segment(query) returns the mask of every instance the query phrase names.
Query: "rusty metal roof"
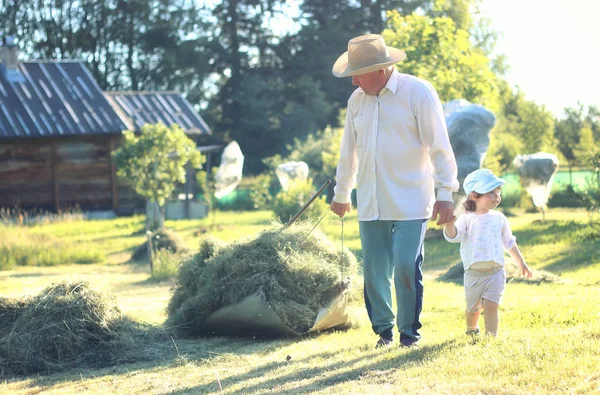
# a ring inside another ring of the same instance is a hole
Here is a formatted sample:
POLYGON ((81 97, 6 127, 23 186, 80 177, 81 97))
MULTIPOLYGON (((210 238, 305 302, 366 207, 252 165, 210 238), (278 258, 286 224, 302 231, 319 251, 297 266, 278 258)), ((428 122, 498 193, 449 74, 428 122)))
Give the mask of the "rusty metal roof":
POLYGON ((25 138, 48 136, 115 134, 127 129, 140 132, 142 124, 163 122, 166 126, 177 122, 187 134, 212 134, 211 130, 191 105, 181 94, 174 92, 103 92, 85 65, 80 61, 21 61, 16 70, 23 78, 7 78, 0 63, 0 139, 25 138))
POLYGON ((22 138, 48 136, 102 134, 119 133, 127 127, 113 109, 89 71, 80 61, 64 61, 48 62, 37 61, 33 62, 20 62, 16 70, 24 77, 22 82, 7 79, 0 71, 0 138, 22 138))
POLYGON ((205 122, 195 111, 192 106, 180 93, 174 92, 105 92, 106 97, 127 127, 127 130, 140 131, 142 126, 147 123, 154 124, 160 122, 166 125, 178 124, 187 134, 212 134, 211 130, 205 122))

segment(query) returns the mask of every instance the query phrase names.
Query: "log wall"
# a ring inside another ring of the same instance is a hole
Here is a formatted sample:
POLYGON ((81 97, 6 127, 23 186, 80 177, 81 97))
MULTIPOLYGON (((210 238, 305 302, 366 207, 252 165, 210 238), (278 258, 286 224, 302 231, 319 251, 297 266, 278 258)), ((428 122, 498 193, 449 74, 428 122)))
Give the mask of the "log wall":
POLYGON ((78 207, 82 210, 113 210, 118 214, 128 214, 144 211, 144 201, 135 195, 123 180, 117 180, 110 154, 118 144, 118 136, 77 136, 65 138, 47 138, 20 140, 0 141, 0 207, 30 210, 47 210, 58 211, 78 207))

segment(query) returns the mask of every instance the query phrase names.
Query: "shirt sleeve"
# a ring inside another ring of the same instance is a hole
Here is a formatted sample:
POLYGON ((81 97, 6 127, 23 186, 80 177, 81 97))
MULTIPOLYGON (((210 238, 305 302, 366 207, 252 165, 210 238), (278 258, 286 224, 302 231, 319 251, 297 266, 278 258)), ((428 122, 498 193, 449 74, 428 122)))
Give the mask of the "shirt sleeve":
POLYGON ((351 202, 351 190, 355 187, 357 174, 358 162, 358 156, 356 144, 356 133, 353 121, 351 107, 351 101, 349 100, 346 114, 344 131, 340 147, 340 158, 337 166, 336 175, 336 184, 334 188, 334 194, 333 201, 340 203, 347 203, 351 202))
POLYGON ((438 96, 434 88, 428 83, 424 83, 423 92, 415 107, 415 113, 417 120, 422 143, 429 148, 430 156, 433 167, 433 175, 438 201, 453 201, 452 196, 452 192, 458 192, 459 184, 457 177, 457 166, 454 154, 449 139, 443 108, 438 96))
POLYGON ((465 215, 460 215, 456 221, 454 225, 457 231, 455 238, 450 238, 447 234, 444 226, 443 231, 443 235, 447 241, 453 243, 457 243, 465 241, 467 236, 467 226, 465 218, 465 215))
POLYGON ((513 248, 516 242, 516 237, 513 235, 508 221, 504 214, 501 214, 503 223, 502 230, 502 240, 505 250, 509 250, 513 248))

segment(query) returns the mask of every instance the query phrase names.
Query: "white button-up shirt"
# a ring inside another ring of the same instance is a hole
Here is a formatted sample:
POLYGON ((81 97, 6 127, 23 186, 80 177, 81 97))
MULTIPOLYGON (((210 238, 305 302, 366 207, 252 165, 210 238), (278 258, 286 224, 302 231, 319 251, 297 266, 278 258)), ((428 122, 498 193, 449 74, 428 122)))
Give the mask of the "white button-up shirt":
POLYGON ((437 188, 437 201, 452 201, 452 191, 458 191, 457 166, 449 140, 443 108, 435 90, 427 81, 394 70, 386 85, 376 97, 365 94, 361 88, 355 89, 348 102, 344 134, 342 139, 333 200, 339 203, 350 202, 351 191, 356 186, 357 191, 358 217, 359 221, 380 220, 404 220, 425 219, 431 217, 434 200, 434 188, 437 188))

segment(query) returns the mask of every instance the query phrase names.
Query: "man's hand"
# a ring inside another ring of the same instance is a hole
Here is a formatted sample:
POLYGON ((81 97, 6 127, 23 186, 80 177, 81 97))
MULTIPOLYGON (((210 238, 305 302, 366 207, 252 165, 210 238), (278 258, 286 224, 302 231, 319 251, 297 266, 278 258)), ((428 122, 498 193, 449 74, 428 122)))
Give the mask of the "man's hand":
POLYGON ((439 219, 436 225, 444 225, 454 217, 453 210, 454 212, 454 203, 447 201, 436 201, 433 208, 433 213, 431 219, 434 220, 438 219, 438 213, 439 215, 439 219))
POLYGON ((351 204, 350 202, 346 203, 340 203, 333 201, 332 202, 330 208, 332 212, 333 212, 340 217, 344 217, 345 214, 351 210, 351 204))

